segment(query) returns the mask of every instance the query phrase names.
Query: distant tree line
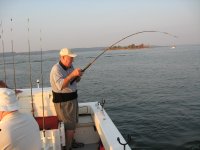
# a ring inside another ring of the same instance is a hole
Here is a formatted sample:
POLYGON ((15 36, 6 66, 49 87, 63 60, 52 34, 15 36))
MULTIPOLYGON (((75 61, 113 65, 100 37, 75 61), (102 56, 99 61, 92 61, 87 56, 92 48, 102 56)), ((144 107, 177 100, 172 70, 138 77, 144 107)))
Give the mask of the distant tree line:
POLYGON ((126 49, 138 49, 145 48, 149 48, 149 46, 148 45, 144 45, 143 43, 138 45, 133 44, 126 46, 114 46, 110 48, 109 49, 109 50, 113 50, 126 49))

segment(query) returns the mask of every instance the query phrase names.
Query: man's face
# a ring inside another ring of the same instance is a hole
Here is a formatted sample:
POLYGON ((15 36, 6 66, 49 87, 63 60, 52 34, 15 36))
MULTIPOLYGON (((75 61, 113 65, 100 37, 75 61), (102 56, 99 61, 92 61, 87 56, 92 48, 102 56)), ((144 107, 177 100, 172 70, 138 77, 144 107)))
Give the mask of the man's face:
POLYGON ((73 61, 73 57, 67 56, 62 56, 62 63, 67 67, 71 67, 73 61))

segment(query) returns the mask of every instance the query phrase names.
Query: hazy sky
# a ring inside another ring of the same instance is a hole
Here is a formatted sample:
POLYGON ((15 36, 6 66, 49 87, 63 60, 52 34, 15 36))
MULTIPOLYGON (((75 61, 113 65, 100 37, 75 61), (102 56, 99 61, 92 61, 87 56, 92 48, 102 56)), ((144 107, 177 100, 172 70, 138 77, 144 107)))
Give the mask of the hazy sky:
MULTIPOLYGON (((200 44, 200 0, 97 0, 18 0, 0 0, 0 14, 1 28, 0 26, 1 36, 5 44, 5 50, 11 50, 11 38, 14 42, 14 51, 27 51, 28 47, 28 37, 30 38, 31 50, 40 50, 41 45, 44 50, 59 49, 63 47, 75 48, 82 47, 88 47, 109 46, 115 42, 128 35, 137 32, 145 30, 155 30, 168 32, 178 36, 177 39, 158 33, 148 33, 142 34, 132 37, 123 43, 122 44, 142 43, 155 45, 184 44, 200 44), (40 45, 40 37, 42 37, 42 42, 40 45), (30 28, 30 31, 28 35, 28 28, 30 28), (11 32, 11 28, 13 28, 13 32, 11 32), (2 27, 3 29, 3 36, 2 33, 2 27), (13 20, 11 23, 11 17, 13 20), (28 17, 30 21, 28 22, 28 17)), ((1 49, 2 51, 2 44, 0 44, 1 49)))

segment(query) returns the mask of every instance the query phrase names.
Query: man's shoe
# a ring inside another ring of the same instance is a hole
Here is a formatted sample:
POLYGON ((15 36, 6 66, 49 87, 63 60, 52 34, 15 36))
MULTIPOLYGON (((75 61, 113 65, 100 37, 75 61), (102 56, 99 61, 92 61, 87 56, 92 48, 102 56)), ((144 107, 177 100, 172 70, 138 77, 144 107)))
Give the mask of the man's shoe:
MULTIPOLYGON (((66 146, 62 146, 61 149, 62 150, 67 150, 66 146)), ((69 148, 69 150, 72 150, 72 148, 69 148)))
POLYGON ((75 141, 74 139, 72 143, 72 148, 79 148, 84 147, 84 143, 80 143, 75 141))
POLYGON ((66 150, 66 146, 61 146, 61 150, 66 150))

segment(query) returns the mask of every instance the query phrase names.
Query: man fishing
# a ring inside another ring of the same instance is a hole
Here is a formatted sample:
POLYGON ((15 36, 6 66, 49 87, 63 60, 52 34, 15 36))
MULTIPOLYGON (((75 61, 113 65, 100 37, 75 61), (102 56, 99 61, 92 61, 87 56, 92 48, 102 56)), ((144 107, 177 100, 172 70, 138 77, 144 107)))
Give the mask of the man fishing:
MULTIPOLYGON (((61 49, 60 54, 60 59, 59 63, 55 64, 52 69, 50 75, 50 82, 52 87, 53 93, 53 100, 57 114, 59 119, 65 123, 66 131, 66 140, 67 150, 70 149, 72 141, 74 135, 75 125, 77 121, 78 109, 77 96, 78 98, 77 91, 77 87, 76 83, 80 80, 80 78, 85 71, 101 56, 107 51, 114 46, 124 40, 132 36, 143 33, 152 33, 156 32, 171 36, 175 38, 177 38, 177 37, 173 35, 166 32, 154 31, 141 31, 129 35, 112 44, 112 45, 106 48, 98 55, 84 68, 82 70, 79 68, 74 69, 72 64, 73 60, 73 58, 77 56, 77 55, 73 53, 70 49, 65 48, 61 49)), ((81 144, 76 144, 77 147, 83 145, 81 144)))
POLYGON ((52 89, 54 106, 59 120, 64 122, 65 126, 66 144, 66 149, 69 150, 72 148, 84 147, 84 144, 80 143, 76 143, 73 139, 76 126, 76 124, 78 121, 78 104, 77 97, 78 99, 77 88, 77 82, 79 82, 82 75, 82 70, 79 68, 74 68, 72 64, 74 59, 77 55, 67 48, 64 48, 60 50, 60 61, 53 66, 51 71, 50 74, 50 81, 52 89), (76 82, 71 82, 76 78, 76 82))

